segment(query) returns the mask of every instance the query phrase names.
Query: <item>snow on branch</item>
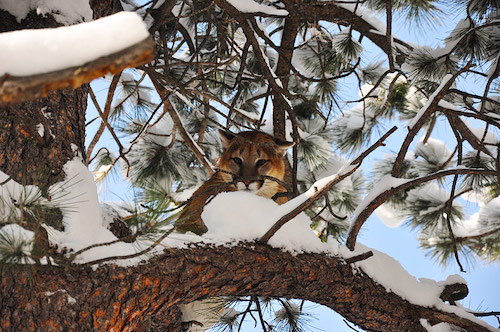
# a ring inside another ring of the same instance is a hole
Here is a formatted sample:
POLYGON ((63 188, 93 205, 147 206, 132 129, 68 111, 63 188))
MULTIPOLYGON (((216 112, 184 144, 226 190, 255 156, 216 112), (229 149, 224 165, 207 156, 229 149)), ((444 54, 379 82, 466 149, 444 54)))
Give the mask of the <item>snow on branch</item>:
POLYGON ((286 16, 290 13, 283 9, 278 9, 274 7, 268 6, 264 4, 259 3, 252 0, 225 0, 230 4, 238 10, 243 13, 260 13, 275 16, 286 16))
POLYGON ((51 91, 68 87, 76 88, 108 73, 120 73, 124 68, 137 66, 153 60, 153 45, 146 27, 141 18, 134 13, 123 12, 91 22, 52 29, 23 30, 4 33, 0 34, 0 43, 3 47, 0 56, 0 105, 21 102, 26 100, 45 97, 51 91))

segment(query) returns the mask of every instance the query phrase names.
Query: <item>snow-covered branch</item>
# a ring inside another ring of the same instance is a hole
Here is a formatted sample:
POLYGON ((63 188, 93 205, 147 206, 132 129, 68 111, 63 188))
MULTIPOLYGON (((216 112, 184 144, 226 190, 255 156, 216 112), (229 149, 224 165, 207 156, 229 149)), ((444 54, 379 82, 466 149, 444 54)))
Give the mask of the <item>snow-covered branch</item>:
POLYGON ((25 100, 41 98, 47 96, 49 92, 67 87, 76 88, 108 73, 119 73, 125 68, 138 66, 149 62, 154 58, 153 49, 153 43, 141 18, 133 13, 120 13, 88 23, 83 23, 73 26, 50 29, 24 30, 4 33, 0 34, 0 43, 3 47, 0 57, 0 104, 18 103, 25 100))

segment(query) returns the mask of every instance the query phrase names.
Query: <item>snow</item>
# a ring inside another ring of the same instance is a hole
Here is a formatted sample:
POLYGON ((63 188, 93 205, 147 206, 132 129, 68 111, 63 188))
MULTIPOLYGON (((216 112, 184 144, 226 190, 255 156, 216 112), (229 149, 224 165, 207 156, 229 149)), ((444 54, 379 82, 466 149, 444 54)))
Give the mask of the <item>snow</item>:
POLYGON ((450 325, 446 323, 441 323, 433 325, 432 325, 425 319, 420 319, 420 322, 421 324, 427 331, 432 332, 450 332, 454 331, 450 325))
POLYGON ((286 10, 282 9, 278 9, 273 7, 258 3, 252 0, 225 0, 241 12, 246 13, 262 13, 270 15, 285 16, 289 14, 286 10))
MULTIPOLYGON (((24 256, 20 262, 16 261, 15 263, 32 263, 32 261, 28 258, 30 255, 33 248, 34 236, 34 232, 27 230, 20 226, 16 224, 9 224, 0 228, 0 248, 7 248, 12 247, 18 249, 22 252, 24 256)), ((7 262, 11 261, 9 258, 7 262)), ((0 258, 2 258, 1 254, 0 258)))
POLYGON ((44 137, 44 128, 43 124, 39 123, 41 124, 37 124, 36 127, 38 133, 40 137, 44 137))
POLYGON ((432 138, 428 138, 424 144, 423 139, 417 143, 416 147, 415 152, 417 156, 423 156, 426 161, 424 163, 430 162, 435 165, 443 165, 449 160, 452 153, 448 148, 445 143, 437 139, 432 138))
POLYGON ((66 294, 67 298, 67 303, 69 304, 73 304, 77 303, 76 299, 71 296, 65 289, 58 289, 57 291, 53 292, 48 291, 44 292, 44 295, 49 298, 48 300, 50 305, 50 297, 54 295, 59 292, 66 294))
POLYGON ((336 3, 337 6, 343 8, 352 12, 373 26, 376 29, 371 29, 369 30, 378 34, 385 35, 386 29, 386 25, 376 17, 379 16, 370 9, 363 5, 358 5, 358 7, 356 3, 336 3))
POLYGON ((141 18, 137 14, 129 12, 122 12, 88 23, 83 23, 71 26, 51 29, 30 29, 8 32, 0 34, 0 45, 2 45, 2 52, 0 52, 0 76, 7 73, 14 76, 26 76, 55 71, 78 66, 101 57, 117 52, 133 45, 147 38, 149 34, 146 27, 141 18))
POLYGON ((162 118, 158 120, 155 124, 148 129, 146 139, 153 142, 158 145, 166 147, 172 142, 174 125, 173 121, 169 115, 165 114, 162 118))
POLYGON ((391 206, 392 205, 386 204, 382 204, 382 205, 378 207, 375 211, 376 214, 379 219, 387 226, 392 228, 400 226, 406 219, 401 213, 401 212, 391 206))
POLYGON ((425 104, 418 112, 414 118, 408 122, 408 128, 411 130, 413 127, 420 119, 434 101, 434 100, 444 87, 453 77, 453 75, 449 74, 447 74, 443 79, 440 84, 438 88, 434 91, 425 104))
POLYGON ((15 16, 17 21, 20 22, 25 19, 30 11, 35 10, 38 15, 43 16, 48 14, 53 16, 57 22, 66 25, 87 21, 87 22, 92 20, 93 13, 88 0, 16 0, 0 0, 0 8, 15 16))
POLYGON ((382 177, 379 181, 365 197, 361 203, 357 207, 353 213, 352 220, 356 220, 359 214, 377 197, 384 192, 401 185, 409 181, 408 179, 395 178, 389 175, 385 175, 387 176, 382 177))
POLYGON ((463 284, 467 285, 467 283, 465 279, 462 276, 455 274, 447 277, 447 278, 445 281, 439 282, 439 284, 444 286, 448 285, 459 284, 463 284))
MULTIPOLYGON (((241 241, 251 242, 260 239, 275 222, 282 216, 294 208, 295 204, 291 201, 281 206, 271 200, 243 191, 229 193, 223 193, 216 196, 204 209, 202 217, 208 228, 208 232, 203 235, 204 241, 208 240, 211 243, 221 244, 234 243, 241 241)), ((326 245, 321 242, 309 226, 311 221, 305 214, 301 213, 282 227, 269 241, 270 245, 293 253, 312 252, 323 252, 326 245)), ((334 246, 338 245, 334 240, 334 246)))

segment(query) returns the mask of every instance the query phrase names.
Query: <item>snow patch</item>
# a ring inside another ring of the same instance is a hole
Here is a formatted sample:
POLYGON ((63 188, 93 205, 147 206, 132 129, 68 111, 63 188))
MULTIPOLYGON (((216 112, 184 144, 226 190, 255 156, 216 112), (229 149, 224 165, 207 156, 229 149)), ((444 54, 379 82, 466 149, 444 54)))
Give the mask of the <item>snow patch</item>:
POLYGON ((66 25, 82 22, 87 22, 92 20, 93 13, 88 0, 16 0, 0 0, 0 8, 15 16, 17 21, 20 22, 25 19, 30 11, 35 10, 37 14, 43 16, 48 15, 52 15, 57 22, 66 25))
POLYGON ((0 52, 0 76, 7 73, 14 76, 26 76, 44 73, 73 67, 119 51, 131 46, 145 39, 149 36, 147 29, 140 16, 130 12, 122 12, 88 23, 83 23, 71 26, 51 29, 30 29, 8 32, 0 34, 0 45, 2 45, 2 52, 0 52))
POLYGON ((289 14, 286 10, 282 9, 278 9, 273 7, 258 3, 252 0, 227 0, 228 4, 229 3, 241 12, 246 13, 262 13, 270 15, 285 16, 289 14))
POLYGON ((375 211, 376 214, 379 219, 387 226, 393 228, 400 226, 406 219, 401 213, 401 212, 394 208, 388 204, 382 204, 382 205, 378 207, 375 211))

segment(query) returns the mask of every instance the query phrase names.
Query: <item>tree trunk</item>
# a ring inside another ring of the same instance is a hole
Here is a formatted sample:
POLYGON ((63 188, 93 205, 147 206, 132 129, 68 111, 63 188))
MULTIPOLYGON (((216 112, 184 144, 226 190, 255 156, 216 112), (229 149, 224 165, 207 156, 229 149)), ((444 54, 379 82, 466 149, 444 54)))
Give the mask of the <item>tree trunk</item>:
POLYGON ((305 299, 328 306, 362 328, 374 331, 426 331, 419 322, 422 317, 432 324, 447 322, 465 328, 469 331, 488 331, 484 327, 450 313, 412 304, 377 284, 366 275, 341 259, 320 254, 306 254, 294 255, 265 245, 253 244, 233 247, 195 247, 188 249, 167 249, 165 254, 143 265, 123 268, 112 265, 106 265, 94 270, 89 267, 59 267, 37 266, 30 270, 2 274, 0 285, 0 328, 4 331, 18 331, 25 330, 48 331, 78 330, 89 331, 120 330, 130 331, 146 326, 151 322, 163 324, 169 330, 176 331, 180 325, 176 305, 215 296, 244 296, 248 295, 305 299))
MULTIPOLYGON (((78 155, 85 156, 85 112, 87 107, 88 85, 84 85, 77 89, 65 89, 52 92, 46 98, 0 107, 0 170, 9 176, 13 180, 22 185, 34 185, 39 187, 43 196, 49 199, 48 190, 50 186, 64 179, 65 175, 63 168, 67 161, 78 155)), ((4 10, 0 10, 0 32, 4 32, 25 29, 53 28, 61 25, 50 15, 38 15, 34 9, 21 22, 17 22, 16 18, 4 10)), ((33 255, 43 257, 48 247, 46 230, 40 226, 40 221, 27 218, 23 222, 23 227, 36 232, 36 238, 33 255)), ((62 230, 62 213, 57 209, 49 209, 40 212, 39 219, 56 228, 62 230)), ((120 3, 115 0, 97 1, 94 11, 94 19, 112 13, 113 3, 120 3)))
MULTIPOLYGON (((85 156, 85 112, 87 105, 88 86, 84 85, 76 90, 66 89, 51 93, 45 98, 4 107, 0 107, 0 145, 2 149, 0 153, 0 170, 8 175, 17 182, 24 185, 37 185, 46 197, 48 187, 64 178, 63 165, 77 154, 85 156)), ((0 32, 24 29, 53 28, 61 25, 50 15, 38 15, 35 11, 31 11, 26 18, 19 22, 8 12, 0 10, 0 32)), ((94 18, 98 18, 112 13, 114 0, 93 2, 94 18)))

